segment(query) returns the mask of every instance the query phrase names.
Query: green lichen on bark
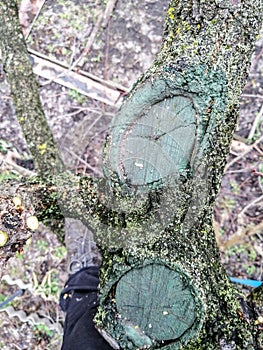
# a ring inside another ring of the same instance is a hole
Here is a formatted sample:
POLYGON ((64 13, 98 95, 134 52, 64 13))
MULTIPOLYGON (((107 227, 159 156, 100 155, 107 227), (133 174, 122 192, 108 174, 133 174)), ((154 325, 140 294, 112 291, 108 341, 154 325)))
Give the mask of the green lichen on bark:
POLYGON ((170 2, 165 24, 163 47, 155 63, 155 67, 161 68, 164 62, 174 64, 180 67, 180 62, 183 64, 204 64, 210 67, 219 68, 226 74, 228 82, 229 92, 229 100, 232 104, 237 102, 246 81, 251 61, 251 56, 253 51, 255 39, 262 25, 262 0, 251 1, 239 0, 195 0, 191 1, 183 0, 174 0, 170 2))

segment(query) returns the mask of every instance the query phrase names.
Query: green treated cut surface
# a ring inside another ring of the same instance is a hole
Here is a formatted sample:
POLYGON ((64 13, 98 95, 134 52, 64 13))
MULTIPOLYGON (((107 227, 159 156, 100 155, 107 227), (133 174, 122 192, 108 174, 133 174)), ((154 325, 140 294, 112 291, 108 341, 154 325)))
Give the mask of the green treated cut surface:
POLYGON ((211 141, 219 122, 221 122, 225 112, 225 90, 226 84, 225 75, 219 70, 210 70, 205 66, 200 65, 189 67, 182 72, 177 71, 168 66, 163 68, 162 77, 152 81, 146 80, 124 104, 114 118, 112 122, 104 153, 104 168, 105 176, 111 181, 117 181, 127 189, 135 189, 142 193, 162 187, 169 186, 176 182, 180 176, 190 172, 194 174, 205 153, 213 147, 211 141))
POLYGON ((163 100, 142 111, 140 115, 130 119, 129 123, 119 126, 119 130, 115 129, 113 150, 110 155, 110 161, 111 165, 118 174, 119 178, 124 182, 136 186, 149 185, 155 183, 161 183, 165 178, 176 176, 180 170, 186 169, 189 165, 194 148, 197 123, 196 122, 196 113, 191 99, 183 96, 175 96, 163 100))
POLYGON ((193 288, 187 283, 186 276, 163 265, 159 264, 150 264, 143 267, 134 269, 125 274, 120 280, 116 289, 116 300, 118 312, 126 324, 138 331, 138 339, 143 332, 152 339, 167 341, 180 338, 194 323, 196 319, 196 314, 193 288))

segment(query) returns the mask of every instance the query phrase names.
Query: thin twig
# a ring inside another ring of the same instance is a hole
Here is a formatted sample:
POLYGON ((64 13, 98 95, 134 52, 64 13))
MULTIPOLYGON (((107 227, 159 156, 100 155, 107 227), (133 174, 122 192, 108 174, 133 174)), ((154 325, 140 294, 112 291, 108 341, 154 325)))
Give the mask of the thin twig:
POLYGON ((93 167, 72 151, 69 149, 65 149, 66 151, 74 157, 81 163, 85 165, 85 166, 91 170, 96 174, 101 177, 103 177, 103 176, 102 172, 97 169, 93 167))
POLYGON ((239 233, 240 234, 235 234, 229 239, 225 242, 221 244, 221 247, 225 249, 226 249, 234 245, 243 243, 245 239, 246 238, 258 233, 263 230, 263 222, 262 222, 251 228, 247 228, 239 233))
POLYGON ((46 0, 43 0, 33 20, 25 35, 25 40, 27 40, 30 34, 35 23, 38 18, 41 11, 44 5, 46 0))
POLYGON ((252 172, 253 168, 251 167, 245 167, 247 168, 243 168, 238 170, 231 170, 227 171, 227 174, 232 174, 243 173, 252 172))
POLYGON ((263 173, 260 171, 255 170, 257 169, 253 169, 253 174, 258 176, 259 177, 263 177, 263 173))
POLYGON ((263 193, 263 186, 261 176, 258 176, 258 183, 262 193, 263 193))
POLYGON ((103 76, 106 81, 108 78, 108 65, 109 49, 109 45, 110 29, 110 21, 108 21, 106 32, 106 45, 105 52, 104 69, 103 76))
POLYGON ((67 70, 68 71, 64 71, 54 77, 50 79, 44 83, 41 84, 41 87, 43 87, 50 84, 55 80, 64 77, 67 73, 68 72, 73 70, 69 68, 71 68, 72 67, 75 53, 76 50, 75 45, 76 38, 74 38, 73 47, 69 62, 69 66, 67 70))
POLYGON ((75 54, 76 54, 76 37, 74 37, 74 39, 72 47, 72 51, 69 62, 69 65, 70 67, 73 63, 75 54))
POLYGON ((254 146, 254 148, 259 154, 263 156, 263 153, 261 149, 260 151, 260 148, 256 146, 254 146))
POLYGON ((68 117, 72 117, 73 116, 78 115, 78 114, 88 110, 88 108, 86 107, 84 108, 78 108, 73 112, 65 114, 63 114, 64 118, 68 117))
MULTIPOLYGON (((84 112, 90 112, 101 115, 102 114, 104 116, 108 116, 113 117, 115 115, 114 113, 106 112, 101 113, 101 110, 97 110, 93 108, 87 107, 74 106, 74 110, 76 111, 69 113, 63 115, 66 116, 73 116, 79 113, 84 112)), ((89 114, 85 114, 85 119, 88 115, 89 114)))
POLYGON ((94 128, 94 124, 95 126, 97 122, 101 119, 104 114, 100 114, 89 126, 85 131, 85 135, 86 134, 92 129, 93 126, 94 128))
POLYGON ((250 71, 253 71, 258 61, 262 55, 263 53, 263 48, 262 48, 259 53, 255 58, 252 63, 250 71))
POLYGON ((103 28, 106 28, 107 25, 111 15, 118 0, 108 0, 106 8, 104 15, 104 17, 102 25, 103 28))
POLYGON ((70 68, 73 69, 78 65, 82 66, 84 58, 90 51, 96 37, 100 28, 103 19, 103 15, 102 12, 99 16, 97 21, 92 31, 85 47, 83 51, 79 57, 70 68))
POLYGON ((256 98, 263 99, 263 95, 251 94, 242 94, 241 99, 243 97, 256 98))
POLYGON ((254 206, 256 204, 262 200, 263 200, 263 195, 261 196, 256 198, 252 201, 247 204, 238 215, 238 219, 239 218, 241 219, 244 214, 249 208, 254 206))
MULTIPOLYGON (((83 65, 83 61, 85 57, 90 51, 97 35, 101 26, 104 28, 107 26, 108 21, 117 1, 118 0, 109 0, 104 14, 100 14, 96 23, 90 35, 86 45, 84 49, 78 58, 68 67, 68 71, 71 71, 75 69, 78 65, 81 66, 83 65)), ((60 75, 55 78, 45 83, 45 85, 49 84, 55 79, 63 77, 68 72, 62 72, 60 75)))
POLYGON ((89 53, 97 35, 102 24, 102 27, 106 27, 106 26, 117 1, 118 0, 109 0, 107 3, 106 9, 104 14, 100 14, 96 23, 90 35, 86 45, 83 51, 80 56, 74 63, 72 66, 72 70, 73 69, 78 65, 82 66, 84 58, 88 53, 89 53))
POLYGON ((249 146, 245 152, 244 152, 239 156, 235 158, 227 164, 225 168, 225 172, 235 163, 239 160, 243 158, 244 156, 250 152, 251 152, 254 147, 255 146, 263 140, 263 135, 251 145, 249 146))
POLYGON ((233 135, 233 139, 237 141, 241 142, 247 145, 248 143, 249 145, 249 141, 245 138, 235 133, 233 135))
POLYGON ((13 344, 11 344, 15 346, 17 350, 21 350, 23 349, 16 344, 14 342, 13 344))
MULTIPOLYGON (((87 108, 87 111, 97 114, 101 114, 101 111, 102 110, 97 110, 93 108, 87 108)), ((107 112, 103 112, 102 114, 105 116, 107 116, 111 117, 115 116, 115 113, 107 112)))
POLYGON ((256 116, 256 118, 255 118, 249 134, 248 139, 252 139, 255 133, 257 127, 259 123, 262 118, 263 114, 263 103, 259 112, 256 116))

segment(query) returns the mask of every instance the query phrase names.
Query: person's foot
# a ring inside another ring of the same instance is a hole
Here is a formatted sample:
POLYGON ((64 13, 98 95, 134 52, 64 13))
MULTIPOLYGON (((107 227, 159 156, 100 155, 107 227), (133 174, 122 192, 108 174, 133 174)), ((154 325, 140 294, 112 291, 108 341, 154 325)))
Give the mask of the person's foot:
POLYGON ((74 219, 70 218, 65 218, 65 241, 68 252, 68 271, 70 275, 76 272, 85 267, 94 266, 100 266, 101 262, 101 256, 95 242, 94 241, 92 232, 79 220, 74 219))

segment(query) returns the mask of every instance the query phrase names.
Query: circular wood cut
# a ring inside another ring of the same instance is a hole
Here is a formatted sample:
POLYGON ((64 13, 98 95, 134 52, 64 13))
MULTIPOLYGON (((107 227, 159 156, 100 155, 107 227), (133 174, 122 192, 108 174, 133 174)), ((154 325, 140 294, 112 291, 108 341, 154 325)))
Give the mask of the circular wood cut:
POLYGON ((188 168, 195 148, 197 123, 196 111, 194 107, 193 102, 189 97, 178 95, 160 101, 140 111, 139 115, 131 116, 129 121, 116 120, 112 132, 112 140, 108 156, 108 165, 111 170, 117 173, 122 182, 135 186, 148 186, 154 184, 160 185, 164 183, 165 179, 177 176, 178 173, 188 168))
MULTIPOLYGON (((117 285, 116 292, 116 298, 117 308, 123 322, 138 331, 138 338, 143 333, 152 339, 159 341, 169 341, 177 339, 186 334, 199 319, 198 315, 200 306, 199 300, 197 303, 196 292, 190 284, 186 275, 180 272, 171 269, 165 265, 157 264, 150 264, 143 267, 133 269, 126 273, 120 280, 117 285)), ((192 338, 190 333, 188 338, 192 338)))

